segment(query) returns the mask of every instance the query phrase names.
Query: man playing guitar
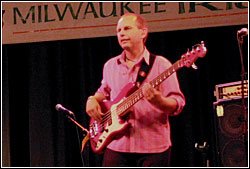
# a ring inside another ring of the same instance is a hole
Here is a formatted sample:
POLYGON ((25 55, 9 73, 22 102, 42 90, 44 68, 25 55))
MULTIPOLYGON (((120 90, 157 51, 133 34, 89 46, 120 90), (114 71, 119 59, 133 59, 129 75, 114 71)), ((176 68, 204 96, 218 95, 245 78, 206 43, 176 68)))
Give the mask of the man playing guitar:
POLYGON ((94 95, 89 97, 86 104, 86 112, 91 117, 92 121, 90 132, 92 135, 92 148, 98 152, 100 148, 104 155, 103 166, 124 167, 132 166, 135 167, 147 167, 151 166, 160 167, 165 167, 169 166, 171 149, 171 145, 169 116, 174 116, 180 114, 185 105, 185 98, 180 89, 177 75, 174 70, 168 78, 162 75, 160 80, 152 81, 153 79, 172 66, 171 62, 163 56, 156 55, 152 65, 148 73, 139 70, 144 61, 146 66, 150 65, 152 55, 146 48, 145 44, 148 34, 148 28, 144 19, 139 15, 132 13, 127 13, 120 18, 116 27, 118 41, 123 50, 121 54, 108 60, 105 64, 103 70, 103 77, 101 85, 94 95), (113 105, 110 105, 110 111, 106 112, 102 105, 105 100, 115 101, 113 105), (129 89, 125 86, 129 83, 136 85, 132 87, 141 89, 137 93, 130 97, 131 91, 131 85, 129 89), (138 75, 146 78, 142 82, 137 83, 138 75), (97 127, 104 124, 103 129, 97 127), (120 106, 128 104, 122 108, 120 106), (95 142, 94 137, 98 137, 95 142))

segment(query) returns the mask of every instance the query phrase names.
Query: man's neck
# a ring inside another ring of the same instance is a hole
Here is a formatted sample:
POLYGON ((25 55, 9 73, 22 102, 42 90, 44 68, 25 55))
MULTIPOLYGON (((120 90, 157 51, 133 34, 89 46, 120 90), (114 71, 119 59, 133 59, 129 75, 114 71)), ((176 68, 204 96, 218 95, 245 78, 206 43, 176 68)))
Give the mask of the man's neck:
POLYGON ((145 46, 143 46, 143 47, 138 49, 132 50, 125 50, 125 53, 128 60, 130 60, 137 61, 143 53, 145 48, 145 46))

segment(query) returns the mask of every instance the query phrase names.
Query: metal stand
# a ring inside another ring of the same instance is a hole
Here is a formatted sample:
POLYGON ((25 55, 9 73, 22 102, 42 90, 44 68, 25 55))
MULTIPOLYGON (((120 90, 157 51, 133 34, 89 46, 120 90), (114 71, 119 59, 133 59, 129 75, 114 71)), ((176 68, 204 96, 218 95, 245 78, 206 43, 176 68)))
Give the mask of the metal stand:
POLYGON ((242 104, 244 112, 244 117, 241 119, 240 120, 243 124, 244 130, 243 135, 246 148, 246 157, 248 157, 248 147, 247 142, 248 144, 247 138, 247 134, 248 130, 247 125, 247 120, 248 116, 247 111, 247 107, 245 103, 244 80, 246 80, 246 77, 247 73, 245 71, 243 59, 243 52, 242 48, 244 40, 243 37, 243 35, 240 35, 237 31, 237 37, 239 49, 241 60, 241 83, 242 99, 242 104))
MULTIPOLYGON (((83 149, 85 145, 88 140, 89 136, 89 131, 79 124, 75 119, 76 119, 74 113, 73 115, 74 119, 68 115, 65 116, 69 119, 79 127, 83 130, 82 131, 87 133, 86 137, 85 135, 84 137, 85 137, 82 142, 81 150, 80 154, 83 166, 85 166, 84 163, 83 157, 82 155, 83 149)), ((80 139, 78 129, 76 128, 78 138, 79 146, 80 148, 80 139)))

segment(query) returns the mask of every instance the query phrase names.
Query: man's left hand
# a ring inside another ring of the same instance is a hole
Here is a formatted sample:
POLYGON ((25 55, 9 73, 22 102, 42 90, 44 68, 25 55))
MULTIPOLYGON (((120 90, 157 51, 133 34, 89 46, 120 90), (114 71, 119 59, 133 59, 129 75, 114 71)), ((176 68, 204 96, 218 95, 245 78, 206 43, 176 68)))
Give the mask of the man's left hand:
POLYGON ((144 96, 149 102, 153 104, 157 104, 157 102, 159 102, 161 98, 161 93, 150 85, 151 84, 147 83, 143 85, 142 90, 144 96))

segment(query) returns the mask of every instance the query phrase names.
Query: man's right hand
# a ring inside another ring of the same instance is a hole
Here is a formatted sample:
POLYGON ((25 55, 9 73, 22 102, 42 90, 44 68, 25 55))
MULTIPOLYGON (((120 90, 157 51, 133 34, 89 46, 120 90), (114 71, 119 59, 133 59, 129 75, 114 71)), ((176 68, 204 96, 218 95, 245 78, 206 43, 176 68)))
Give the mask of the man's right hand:
POLYGON ((90 96, 87 101, 86 106, 86 111, 89 116, 95 120, 100 122, 101 120, 102 122, 102 115, 103 117, 104 113, 102 113, 100 105, 95 97, 96 96, 90 96))

